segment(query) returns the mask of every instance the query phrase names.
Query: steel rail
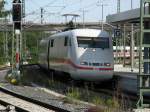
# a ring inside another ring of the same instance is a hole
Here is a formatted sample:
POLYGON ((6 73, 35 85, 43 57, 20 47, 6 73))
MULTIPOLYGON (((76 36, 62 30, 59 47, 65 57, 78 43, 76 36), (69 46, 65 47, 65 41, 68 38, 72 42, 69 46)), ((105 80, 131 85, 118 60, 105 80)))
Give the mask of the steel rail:
MULTIPOLYGON (((0 100, 0 104, 6 107, 10 105, 11 105, 15 107, 15 111, 18 112, 28 112, 28 111, 21 108, 17 106, 15 106, 9 103, 2 100, 0 100)), ((5 109, 4 111, 0 110, 0 111, 5 112, 5 109)), ((6 108, 6 110, 7 110, 7 109, 6 108)))
MULTIPOLYGON (((22 99, 29 102, 43 107, 54 111, 61 112, 71 112, 62 108, 57 107, 43 102, 30 98, 22 95, 14 92, 3 87, 0 87, 0 91, 1 91, 7 94, 11 95, 20 99, 22 99)), ((21 108, 17 107, 15 107, 19 110, 21 108)))

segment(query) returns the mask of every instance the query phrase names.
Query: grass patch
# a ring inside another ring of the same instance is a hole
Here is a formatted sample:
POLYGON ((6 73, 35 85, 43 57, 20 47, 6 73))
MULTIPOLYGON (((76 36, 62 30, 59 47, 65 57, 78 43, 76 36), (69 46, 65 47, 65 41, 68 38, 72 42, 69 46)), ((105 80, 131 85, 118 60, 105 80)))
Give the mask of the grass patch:
POLYGON ((104 99, 101 98, 97 96, 94 96, 92 99, 92 103, 94 103, 96 105, 104 105, 105 103, 104 99))
POLYGON ((80 99, 81 97, 81 93, 80 93, 78 88, 75 88, 71 87, 73 88, 68 88, 68 90, 66 94, 67 97, 76 99, 80 99))
POLYGON ((106 105, 109 107, 115 108, 119 108, 120 106, 119 101, 117 99, 113 98, 114 99, 110 98, 112 99, 107 99, 106 101, 106 105))

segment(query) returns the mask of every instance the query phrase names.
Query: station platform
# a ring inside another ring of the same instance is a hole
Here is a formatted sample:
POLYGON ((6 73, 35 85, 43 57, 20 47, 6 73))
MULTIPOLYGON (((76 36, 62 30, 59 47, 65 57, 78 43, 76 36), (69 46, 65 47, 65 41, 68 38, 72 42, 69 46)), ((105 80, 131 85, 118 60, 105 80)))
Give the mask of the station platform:
MULTIPOLYGON (((115 80, 116 87, 120 89, 121 91, 134 94, 137 95, 138 95, 139 90, 138 90, 137 86, 138 84, 137 75, 139 74, 139 70, 138 68, 134 68, 132 72, 130 67, 124 67, 121 65, 115 65, 114 68, 114 75, 113 79, 115 80)), ((150 94, 145 94, 145 97, 146 95, 149 99, 150 98, 150 94)), ((136 110, 136 112, 146 112, 148 111, 142 111, 136 110)), ((148 112, 149 112, 150 112, 149 110, 148 112)))
POLYGON ((150 112, 150 109, 136 109, 132 112, 150 112))
POLYGON ((138 70, 139 72, 138 68, 133 68, 133 70, 131 70, 131 67, 127 66, 129 67, 123 67, 123 65, 115 65, 114 68, 114 78, 117 78, 117 84, 121 90, 128 92, 137 94, 137 80, 138 70))
POLYGON ((129 66, 123 67, 123 65, 119 64, 115 65, 114 66, 114 71, 117 72, 126 72, 131 73, 129 72, 134 73, 138 73, 139 71, 139 69, 134 67, 133 69, 129 66))

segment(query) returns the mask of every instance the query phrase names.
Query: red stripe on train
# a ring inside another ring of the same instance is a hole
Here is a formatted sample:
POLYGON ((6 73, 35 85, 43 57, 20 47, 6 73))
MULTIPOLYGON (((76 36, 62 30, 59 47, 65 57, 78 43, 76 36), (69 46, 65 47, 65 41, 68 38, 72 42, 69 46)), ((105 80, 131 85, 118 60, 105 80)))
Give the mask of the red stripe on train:
POLYGON ((96 70, 107 71, 111 70, 110 71, 114 69, 112 68, 101 68, 87 67, 77 65, 70 60, 68 59, 60 59, 55 62, 59 63, 63 63, 68 64, 75 68, 85 70, 96 70))

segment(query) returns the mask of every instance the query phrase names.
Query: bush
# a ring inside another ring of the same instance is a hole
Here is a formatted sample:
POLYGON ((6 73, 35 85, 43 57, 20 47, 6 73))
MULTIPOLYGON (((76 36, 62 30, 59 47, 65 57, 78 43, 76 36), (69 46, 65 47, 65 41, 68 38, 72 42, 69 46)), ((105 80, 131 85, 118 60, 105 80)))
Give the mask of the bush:
POLYGON ((79 90, 75 88, 69 88, 67 94, 66 95, 71 98, 80 99, 81 96, 79 90))
POLYGON ((93 96, 92 103, 94 103, 96 105, 104 105, 105 104, 104 100, 97 96, 95 96, 94 98, 93 96))
POLYGON ((106 102, 106 104, 110 107, 115 108, 119 108, 120 105, 119 104, 118 100, 112 99, 108 99, 106 102))

